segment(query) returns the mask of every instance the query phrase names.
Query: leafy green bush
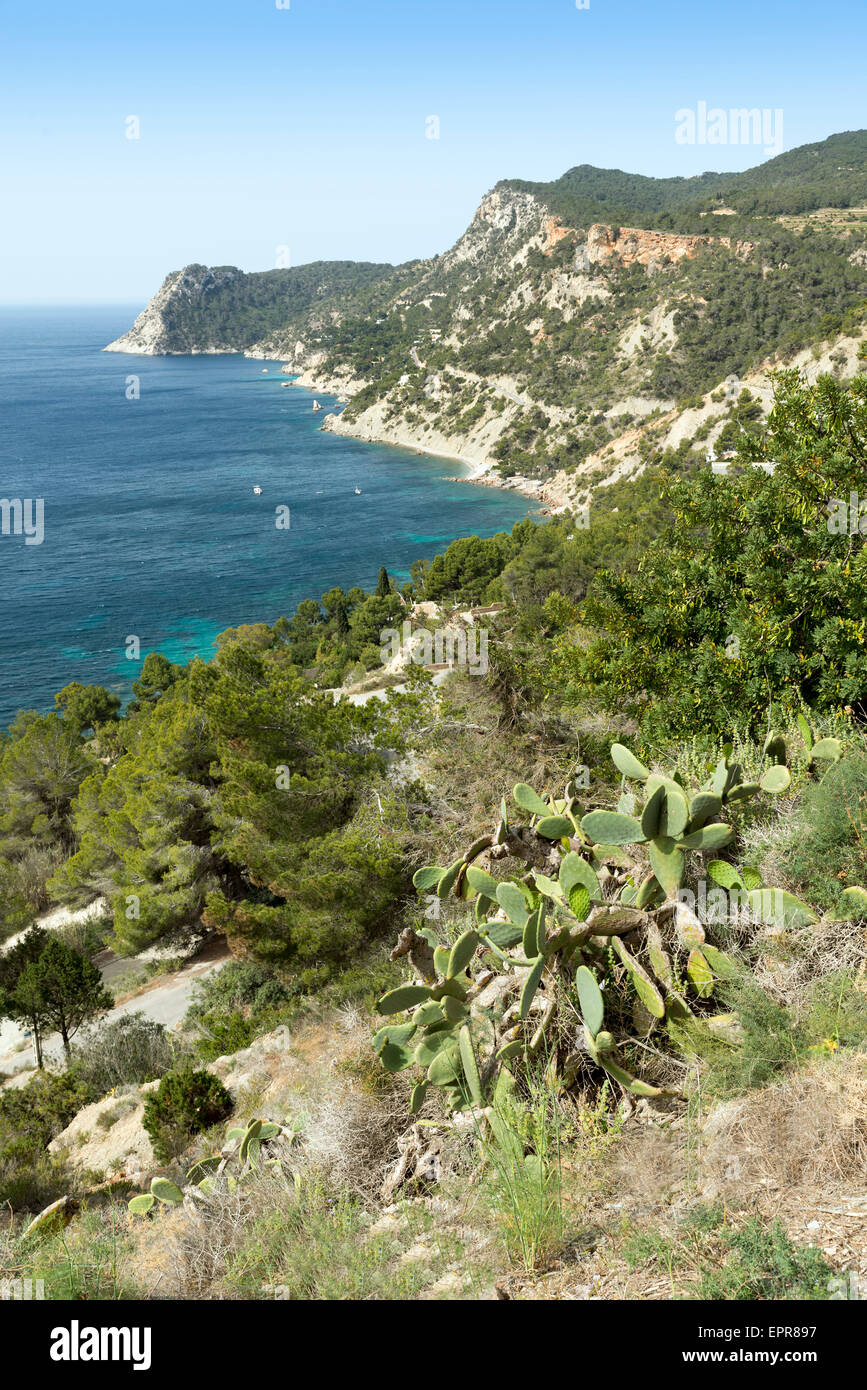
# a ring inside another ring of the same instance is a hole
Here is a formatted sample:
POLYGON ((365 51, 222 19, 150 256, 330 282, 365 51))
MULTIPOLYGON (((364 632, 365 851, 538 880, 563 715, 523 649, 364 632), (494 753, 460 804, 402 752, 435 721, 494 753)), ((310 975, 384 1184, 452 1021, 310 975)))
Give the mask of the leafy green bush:
POLYGON ((623 1246, 624 1258, 634 1267, 654 1261, 670 1275, 673 1296, 720 1301, 822 1301, 830 1298, 830 1280, 835 1272, 817 1246, 795 1246, 779 1219, 767 1224, 756 1216, 735 1227, 728 1224, 728 1215, 724 1206, 702 1205, 691 1211, 672 1233, 644 1232, 630 1236, 623 1246))
POLYGON ((187 1020, 202 1034, 196 1046, 200 1057, 208 1060, 237 1051, 249 1045, 255 1037, 274 1026, 279 1018, 281 1007, 287 1003, 290 993, 272 969, 255 961, 231 961, 200 983, 187 1013, 187 1020))
POLYGON ((78 1111, 97 1097, 92 1087, 83 1079, 71 1072, 57 1073, 44 1072, 37 1075, 25 1087, 0 1093, 0 1136, 5 1137, 11 1134, 32 1138, 43 1147, 66 1127, 78 1111))
MULTIPOLYGON (((374 1048, 387 1071, 415 1070, 410 1110, 417 1114, 433 1084, 452 1108, 486 1105, 506 1076, 523 1076, 533 1057, 551 1047, 549 1064, 564 1090, 595 1073, 599 1085, 608 1076, 632 1093, 646 1098, 666 1093, 651 1073, 633 1074, 634 1065, 654 1065, 642 1043, 659 1024, 672 1036, 707 1038, 724 1059, 733 1050, 737 1067, 755 1084, 796 1055, 789 1018, 748 979, 743 984, 745 1004, 760 1010, 755 1057, 702 1025, 717 987, 737 978, 738 965, 706 935, 704 924, 681 896, 691 855, 726 849, 734 840, 736 831, 717 816, 764 793, 778 795, 790 786, 785 739, 772 734, 763 747, 768 764, 757 783, 747 784, 728 744, 707 782, 692 787, 648 770, 625 745, 613 743, 610 755, 624 782, 617 810, 582 811, 579 782, 570 777, 562 798, 543 799, 533 787, 519 782, 512 791, 517 816, 502 799, 492 833, 476 839, 450 866, 425 865, 412 878, 418 893, 472 904, 472 926, 447 945, 432 928, 403 932, 393 957, 408 956, 416 978, 381 997, 376 1008, 387 1021, 374 1035, 374 1048), (473 1011, 478 958, 505 977, 494 1007, 473 1011), (509 881, 490 873, 510 859, 521 863, 509 881), (574 1017, 583 1022, 582 1043, 575 1047, 574 1017), (627 782, 641 786, 643 808, 627 782)), ((743 896, 754 919, 785 930, 817 920, 808 905, 777 889, 764 889, 757 871, 714 859, 706 867, 712 879, 743 896)))
POLYGON ((575 690, 592 689, 611 707, 641 717, 645 733, 666 736, 689 732, 698 722, 722 733, 735 718, 759 725, 770 703, 825 712, 849 705, 858 713, 867 695, 867 661, 863 639, 867 562, 863 534, 848 514, 849 499, 863 480, 863 440, 867 426, 867 377, 840 384, 827 375, 809 387, 792 371, 778 373, 774 407, 764 429, 757 436, 740 435, 738 459, 729 476, 716 476, 707 468, 666 488, 676 518, 647 551, 636 576, 602 571, 593 582, 582 615, 598 635, 588 649, 562 652, 562 672, 575 690), (773 459, 772 472, 758 465, 773 459), (838 513, 847 509, 845 528, 838 513))
POLYGON ((861 980, 848 971, 839 971, 816 982, 810 993, 805 1010, 804 1030, 813 1048, 833 1051, 842 1048, 863 1048, 867 1042, 867 993, 861 980))
POLYGON ((231 1113, 233 1103, 228 1091, 217 1078, 205 1071, 187 1068, 165 1074, 156 1091, 146 1099, 142 1124, 150 1136, 155 1156, 161 1163, 168 1163, 185 1148, 193 1136, 222 1121, 231 1113))
POLYGON ((680 1019, 672 1024, 671 1033, 675 1041, 685 1052, 698 1056, 705 1066, 704 1086, 710 1094, 720 1097, 733 1096, 768 1083, 794 1064, 806 1058, 810 1042, 806 1032, 787 1008, 771 999, 750 976, 740 977, 720 983, 718 991, 724 1003, 737 1017, 739 1028, 738 1041, 714 1031, 702 1021, 680 1019))
POLYGON ((719 1233, 726 1254, 720 1266, 704 1271, 697 1295, 701 1299, 747 1301, 770 1300, 828 1300, 829 1282, 834 1270, 816 1246, 798 1247, 793 1243, 779 1220, 766 1227, 758 1218, 752 1218, 740 1229, 724 1229, 719 1233))
POLYGON ((734 1096, 773 1081, 786 1070, 814 1056, 831 1053, 842 1047, 862 1047, 867 1039, 867 998, 858 979, 849 972, 841 971, 816 981, 796 1008, 788 1008, 770 998, 754 979, 745 974, 720 983, 718 992, 724 1004, 738 1017, 738 1041, 712 1030, 702 1022, 680 1020, 673 1025, 672 1036, 684 1050, 700 1057, 705 1065, 704 1087, 709 1094, 721 1097, 734 1096))
POLYGON ((287 997, 287 991, 273 970, 257 962, 232 960, 197 984, 194 996, 188 1011, 188 1019, 210 1021, 216 1017, 244 1011, 258 1013, 271 1006, 283 1002, 287 997))
POLYGON ((41 1150, 35 1140, 14 1141, 0 1149, 0 1204, 15 1211, 39 1212, 69 1191, 70 1179, 63 1163, 41 1150))

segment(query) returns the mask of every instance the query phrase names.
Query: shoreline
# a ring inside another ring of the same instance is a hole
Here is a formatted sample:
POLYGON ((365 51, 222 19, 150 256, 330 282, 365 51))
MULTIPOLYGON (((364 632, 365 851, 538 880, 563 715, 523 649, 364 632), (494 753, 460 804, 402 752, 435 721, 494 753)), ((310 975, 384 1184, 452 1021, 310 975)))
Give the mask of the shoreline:
MULTIPOLYGON (((469 455, 431 446, 410 432, 406 438, 396 438, 354 430, 350 424, 341 428, 328 424, 329 420, 342 419, 343 411, 328 414, 319 427, 321 431, 389 447, 402 448, 420 455, 461 463, 471 470, 466 477, 444 475, 443 481, 464 482, 519 494, 538 504, 542 515, 551 515, 568 510, 574 501, 565 493, 542 481, 518 476, 513 480, 502 479, 495 473, 493 461, 481 461, 469 455)), ((339 383, 313 380, 301 380, 303 372, 291 376, 285 365, 283 371, 291 385, 307 391, 312 395, 331 395, 345 402, 348 394, 345 387, 337 389, 339 383)))
MULTIPOLYGON (((343 410, 327 414, 319 427, 322 431, 388 447, 402 448, 423 456, 456 462, 467 467, 469 471, 466 477, 444 475, 443 481, 465 482, 518 494, 537 504, 541 515, 556 515, 569 510, 574 504, 574 498, 551 483, 518 475, 511 479, 503 479, 496 473, 493 459, 482 459, 444 447, 433 447, 410 430, 401 438, 381 431, 373 432, 352 428, 351 423, 342 427, 328 425, 328 421, 342 418, 343 410)), ((144 346, 125 343, 123 337, 102 348, 102 352, 113 352, 130 355, 209 356, 237 354, 251 361, 281 362, 280 370, 289 384, 307 391, 312 395, 328 395, 344 406, 352 397, 355 384, 336 380, 316 379, 309 368, 299 370, 286 361, 285 356, 254 350, 241 350, 223 347, 156 354, 144 346)))

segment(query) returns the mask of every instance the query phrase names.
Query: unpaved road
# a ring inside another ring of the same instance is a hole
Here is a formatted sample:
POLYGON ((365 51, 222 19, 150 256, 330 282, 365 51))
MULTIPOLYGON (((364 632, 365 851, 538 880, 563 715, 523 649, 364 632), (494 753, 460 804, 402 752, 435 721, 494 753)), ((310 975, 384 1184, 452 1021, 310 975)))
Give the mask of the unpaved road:
MULTIPOLYGON (((126 1015, 139 1012, 168 1028, 174 1028, 184 1017, 197 982, 221 968, 230 957, 224 945, 212 944, 200 957, 172 975, 160 978, 103 1015, 99 1021, 100 1025, 126 1015)), ((35 1068, 35 1053, 22 1029, 11 1020, 5 1019, 0 1022, 0 1072, 11 1074, 35 1068)), ((96 959, 105 980, 136 968, 135 958, 120 960, 110 952, 104 952, 96 959)), ((43 1049, 45 1060, 55 1062, 62 1060, 62 1050, 59 1035, 54 1035, 45 1042, 43 1049)))

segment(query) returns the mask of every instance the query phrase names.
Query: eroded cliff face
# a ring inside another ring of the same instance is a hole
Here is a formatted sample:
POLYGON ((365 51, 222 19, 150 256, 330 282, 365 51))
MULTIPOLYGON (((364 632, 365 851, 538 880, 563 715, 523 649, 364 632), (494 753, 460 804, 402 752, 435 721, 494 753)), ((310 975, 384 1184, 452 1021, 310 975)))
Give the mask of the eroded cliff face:
POLYGON ((484 268, 508 259, 540 235, 548 211, 532 195, 509 190, 494 190, 483 198, 468 229, 452 249, 437 259, 434 268, 447 273, 467 265, 484 268))
POLYGON ((702 248, 713 244, 717 239, 708 235, 680 235, 629 227, 614 227, 602 224, 595 224, 588 229, 586 245, 588 264, 603 264, 615 260, 624 266, 639 264, 660 269, 666 262, 676 263, 685 257, 692 258, 702 248))

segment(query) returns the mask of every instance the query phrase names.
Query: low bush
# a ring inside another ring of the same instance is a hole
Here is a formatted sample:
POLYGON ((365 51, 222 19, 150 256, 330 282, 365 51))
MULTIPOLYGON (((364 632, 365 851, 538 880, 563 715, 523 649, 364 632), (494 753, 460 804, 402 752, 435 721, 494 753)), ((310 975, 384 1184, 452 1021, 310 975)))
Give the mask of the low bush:
POLYGON ((139 1012, 118 1018, 84 1037, 75 1049, 73 1064, 75 1074, 91 1090, 101 1096, 121 1085, 140 1084, 163 1076, 172 1066, 174 1059, 173 1045, 163 1025, 139 1012))
POLYGON ((672 1233, 646 1232, 631 1236, 624 1245, 624 1258, 634 1267, 653 1261, 666 1270, 672 1282, 672 1296, 718 1301, 829 1300, 834 1271, 817 1246, 795 1246, 779 1220, 767 1224, 756 1216, 732 1227, 724 1206, 704 1205, 694 1208, 672 1233))
POLYGON ((233 1104, 229 1093, 219 1080, 206 1071, 186 1068, 165 1074, 154 1093, 146 1098, 142 1125, 150 1136, 155 1156, 161 1162, 166 1164, 184 1150, 193 1136, 224 1120, 231 1112, 233 1104))
POLYGON ((841 1048, 862 1048, 867 1040, 867 994, 859 977, 847 970, 815 980, 795 1006, 788 1006, 771 997, 750 975, 740 975, 719 985, 720 997, 738 1019, 737 1036, 715 1031, 704 1022, 694 1021, 673 1025, 673 1035, 686 1051, 698 1056, 704 1064, 704 1084, 709 1093, 725 1099, 779 1080, 789 1069, 814 1057, 833 1054, 841 1048))
POLYGON ((195 995, 187 1016, 192 1019, 207 1019, 214 1015, 225 1016, 232 1013, 248 1010, 259 1012, 286 999, 288 993, 273 970, 257 962, 232 960, 197 984, 195 995))
POLYGON ((187 1014, 187 1019, 201 1035, 196 1046, 199 1056, 205 1060, 232 1053, 248 1046, 256 1036, 277 1024, 281 1007, 290 998, 287 989, 272 969, 255 961, 230 961, 219 970, 200 982, 187 1014))
POLYGON ((32 1140, 20 1140, 4 1145, 0 1151, 0 1205, 13 1211, 37 1213, 69 1191, 69 1176, 62 1162, 51 1158, 32 1140))
POLYGON ((791 822, 788 832, 776 846, 776 861, 795 889, 821 908, 833 908, 842 887, 863 882, 867 874, 867 753, 859 751, 849 754, 827 771, 820 781, 808 788, 803 797, 799 815, 791 822))
POLYGON ((719 991, 721 998, 736 1017, 739 1024, 737 1038, 715 1031, 705 1021, 691 1020, 677 1021, 672 1026, 672 1037, 685 1052, 700 1057, 704 1067, 704 1085, 712 1095, 723 1098, 738 1095, 774 1080, 806 1056, 809 1044, 805 1031, 787 1008, 773 999, 748 975, 721 984, 719 991))
POLYGON ((79 1109, 97 1097, 80 1079, 68 1074, 42 1073, 20 1089, 0 1093, 0 1204, 9 1204, 13 1210, 38 1211, 68 1190, 68 1178, 62 1166, 45 1152, 49 1142, 67 1126, 79 1109))
POLYGON ((841 1048, 864 1048, 867 1043, 867 988, 864 981, 849 971, 841 971, 815 982, 806 1004, 804 1028, 813 1046, 835 1051, 841 1048))
POLYGON ((78 1111, 97 1097, 87 1083, 69 1071, 62 1073, 42 1072, 35 1076, 26 1086, 0 1093, 0 1142, 8 1136, 32 1139, 43 1147, 67 1126, 78 1111))

